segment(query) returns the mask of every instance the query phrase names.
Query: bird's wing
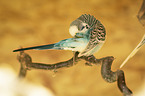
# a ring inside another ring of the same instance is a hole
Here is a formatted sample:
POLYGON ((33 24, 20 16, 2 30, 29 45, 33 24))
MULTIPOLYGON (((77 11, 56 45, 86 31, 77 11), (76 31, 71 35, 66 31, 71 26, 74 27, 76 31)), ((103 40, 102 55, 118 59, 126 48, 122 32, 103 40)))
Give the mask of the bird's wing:
POLYGON ((89 41, 84 51, 79 54, 79 56, 85 55, 85 56, 89 55, 93 55, 92 54, 88 52, 93 52, 90 50, 92 50, 101 42, 105 41, 105 36, 106 34, 104 26, 99 22, 101 21, 95 20, 97 19, 93 16, 89 15, 87 15, 86 14, 79 17, 79 18, 83 20, 84 20, 85 23, 89 24, 89 25, 91 28, 89 34, 88 32, 89 36, 88 34, 89 38, 88 36, 89 41))
POLYGON ((66 39, 59 42, 54 45, 54 49, 56 49, 60 48, 64 50, 69 50, 82 52, 84 50, 85 46, 87 46, 88 41, 89 43, 88 39, 84 38, 68 38, 70 39, 66 39))

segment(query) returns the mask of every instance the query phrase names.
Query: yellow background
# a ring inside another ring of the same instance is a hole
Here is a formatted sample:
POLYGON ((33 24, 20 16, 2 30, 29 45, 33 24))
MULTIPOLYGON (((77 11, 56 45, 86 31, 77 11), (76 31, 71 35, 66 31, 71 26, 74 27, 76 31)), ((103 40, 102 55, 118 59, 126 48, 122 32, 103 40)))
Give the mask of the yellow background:
MULTIPOLYGON (((94 15, 105 26, 107 34, 106 42, 102 48, 99 52, 94 54, 98 58, 109 56, 114 56, 115 58, 112 68, 113 72, 117 70, 123 61, 136 46, 140 41, 145 31, 145 29, 139 22, 136 16, 142 4, 142 0, 0 0, 0 66, 7 66, 12 67, 18 74, 20 66, 16 58, 18 53, 13 53, 12 50, 20 47, 21 46, 25 47, 38 45, 45 44, 55 43, 63 39, 72 38, 68 31, 70 23, 84 13, 94 15)), ((49 88, 58 96, 120 96, 122 95, 117 86, 117 83, 113 83, 111 84, 104 81, 101 76, 100 70, 100 66, 95 66, 90 67, 85 65, 83 60, 73 67, 58 69, 56 74, 52 71, 38 70, 33 70, 29 71, 25 79, 27 79, 30 81, 41 84, 49 88)), ((121 69, 125 71, 126 82, 129 88, 135 93, 141 86, 145 78, 145 46, 143 46, 135 56, 127 62, 127 64, 121 69)), ((66 60, 72 57, 73 55, 71 51, 49 50, 40 51, 32 50, 33 51, 26 51, 31 55, 34 62, 54 63, 66 60)))

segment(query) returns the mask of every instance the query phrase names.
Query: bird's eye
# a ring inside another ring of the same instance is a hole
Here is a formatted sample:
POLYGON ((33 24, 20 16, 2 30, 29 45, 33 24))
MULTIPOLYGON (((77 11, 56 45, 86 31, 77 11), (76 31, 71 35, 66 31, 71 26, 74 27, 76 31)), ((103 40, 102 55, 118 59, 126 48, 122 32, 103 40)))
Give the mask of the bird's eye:
POLYGON ((89 28, 86 24, 86 29, 88 29, 89 28))
POLYGON ((85 27, 86 26, 82 26, 81 30, 83 30, 85 27))

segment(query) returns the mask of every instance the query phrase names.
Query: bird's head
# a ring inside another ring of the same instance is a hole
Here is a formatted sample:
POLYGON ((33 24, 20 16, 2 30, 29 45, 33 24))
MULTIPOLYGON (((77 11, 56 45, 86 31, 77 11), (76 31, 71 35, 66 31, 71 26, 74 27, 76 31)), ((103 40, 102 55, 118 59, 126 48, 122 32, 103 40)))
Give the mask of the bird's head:
POLYGON ((77 35, 75 34, 77 33, 81 33, 85 34, 87 31, 88 30, 90 29, 90 26, 86 23, 78 19, 75 20, 70 24, 69 33, 73 36, 77 35))
POLYGON ((98 40, 100 40, 104 41, 105 39, 106 32, 104 27, 101 23, 101 22, 96 19, 93 15, 88 14, 84 14, 82 15, 71 23, 70 26, 69 31, 71 35, 77 37, 81 37, 86 36, 90 38, 95 38, 96 36, 98 40))

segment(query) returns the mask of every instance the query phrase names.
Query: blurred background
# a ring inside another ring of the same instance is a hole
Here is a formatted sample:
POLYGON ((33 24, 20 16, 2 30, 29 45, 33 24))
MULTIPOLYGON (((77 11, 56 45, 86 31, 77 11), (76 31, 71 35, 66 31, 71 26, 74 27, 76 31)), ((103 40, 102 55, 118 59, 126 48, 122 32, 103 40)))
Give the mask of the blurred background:
MULTIPOLYGON (((112 66, 112 70, 116 71, 124 60, 136 46, 140 41, 145 32, 145 28, 141 25, 136 16, 142 4, 142 0, 0 0, 0 64, 0 68, 9 68, 14 71, 14 75, 18 75, 20 66, 17 57, 18 53, 14 53, 11 51, 18 48, 21 46, 25 47, 38 45, 45 44, 55 43, 63 39, 70 38, 72 37, 69 33, 69 26, 71 22, 83 14, 90 14, 95 16, 105 26, 107 34, 106 42, 102 48, 99 52, 94 54, 98 58, 109 56, 114 56, 115 58, 112 66)), ((57 73, 47 70, 34 70, 28 71, 27 75, 25 79, 30 82, 36 84, 40 84, 51 91, 56 96, 118 96, 122 96, 122 95, 117 86, 117 83, 113 83, 111 84, 106 82, 102 79, 100 70, 101 66, 95 66, 90 67, 85 65, 83 60, 76 65, 72 67, 59 69, 57 73)), ((122 69, 125 73, 126 82, 128 86, 134 93, 138 93, 144 85, 145 79, 145 46, 143 46, 135 56, 127 62, 127 63, 122 69)), ((39 62, 51 64, 58 62, 67 60, 73 56, 71 51, 46 50, 40 51, 33 50, 29 51, 26 51, 32 58, 34 62, 39 62)), ((5 75, 1 75, 0 79, 3 79, 5 75)), ((11 78, 9 75, 7 79, 11 78)), ((144 96, 142 95, 135 95, 138 96, 144 96)), ((4 85, 6 83, 3 81, 4 85)))

